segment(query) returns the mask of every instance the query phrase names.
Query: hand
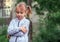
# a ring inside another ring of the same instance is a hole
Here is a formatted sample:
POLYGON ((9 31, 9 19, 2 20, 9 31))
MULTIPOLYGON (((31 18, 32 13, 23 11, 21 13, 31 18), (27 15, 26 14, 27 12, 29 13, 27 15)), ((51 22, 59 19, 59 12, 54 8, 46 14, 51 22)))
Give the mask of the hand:
POLYGON ((27 29, 26 28, 22 26, 20 29, 25 33, 27 32, 27 29))
POLYGON ((7 35, 7 39, 10 39, 10 35, 7 35))

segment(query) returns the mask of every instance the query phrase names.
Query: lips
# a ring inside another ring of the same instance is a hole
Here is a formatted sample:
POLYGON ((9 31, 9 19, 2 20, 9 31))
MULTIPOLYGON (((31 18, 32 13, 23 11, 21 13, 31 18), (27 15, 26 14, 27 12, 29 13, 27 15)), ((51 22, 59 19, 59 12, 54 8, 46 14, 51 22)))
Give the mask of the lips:
POLYGON ((17 16, 18 19, 22 19, 22 16, 17 16))

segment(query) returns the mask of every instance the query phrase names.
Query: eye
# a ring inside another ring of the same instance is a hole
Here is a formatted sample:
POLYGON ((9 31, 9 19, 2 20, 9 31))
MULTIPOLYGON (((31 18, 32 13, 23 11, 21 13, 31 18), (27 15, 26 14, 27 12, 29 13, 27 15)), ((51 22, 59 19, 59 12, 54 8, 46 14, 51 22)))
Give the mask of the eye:
POLYGON ((23 14, 23 12, 19 12, 22 14, 23 14))
POLYGON ((18 14, 19 14, 19 12, 15 12, 18 14))
POLYGON ((23 14, 23 12, 16 12, 17 14, 21 13, 19 14, 23 14))

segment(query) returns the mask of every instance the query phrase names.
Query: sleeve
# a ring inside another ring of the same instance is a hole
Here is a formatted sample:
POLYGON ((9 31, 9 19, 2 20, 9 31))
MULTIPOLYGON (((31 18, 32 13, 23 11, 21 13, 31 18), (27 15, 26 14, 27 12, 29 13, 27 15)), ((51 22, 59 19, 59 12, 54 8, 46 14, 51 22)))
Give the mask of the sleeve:
POLYGON ((20 28, 19 27, 15 27, 14 24, 14 20, 12 20, 9 25, 7 31, 9 35, 12 35, 20 31, 20 28))
POLYGON ((27 30, 27 34, 29 32, 29 28, 30 22, 28 19, 27 21, 25 21, 23 25, 21 26, 24 26, 27 30))

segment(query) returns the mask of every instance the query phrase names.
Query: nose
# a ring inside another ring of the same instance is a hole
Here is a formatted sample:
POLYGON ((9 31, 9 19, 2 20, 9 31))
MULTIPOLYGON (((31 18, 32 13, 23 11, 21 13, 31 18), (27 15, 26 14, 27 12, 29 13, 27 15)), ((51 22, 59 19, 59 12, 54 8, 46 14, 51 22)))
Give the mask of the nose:
POLYGON ((21 15, 21 13, 18 13, 18 15, 21 15))

